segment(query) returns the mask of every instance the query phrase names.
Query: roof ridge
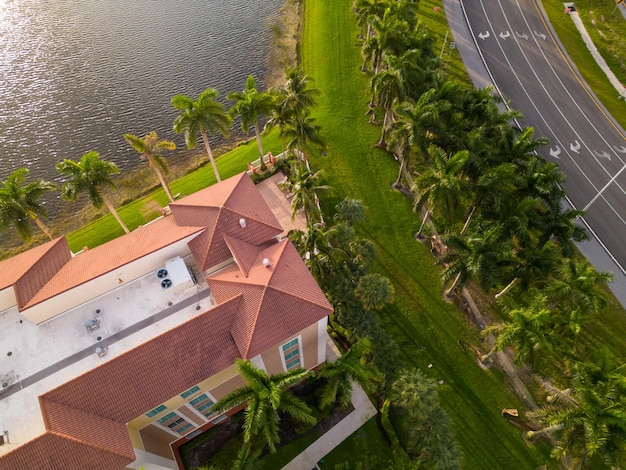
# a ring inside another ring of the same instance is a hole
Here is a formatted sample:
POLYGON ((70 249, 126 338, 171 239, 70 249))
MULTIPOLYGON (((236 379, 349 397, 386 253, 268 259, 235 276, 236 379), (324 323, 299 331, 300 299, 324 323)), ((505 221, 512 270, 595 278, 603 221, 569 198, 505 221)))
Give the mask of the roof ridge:
POLYGON ((233 189, 230 193, 225 199, 221 207, 225 207, 233 196, 236 193, 237 189, 243 180, 244 175, 247 176, 247 173, 244 171, 237 175, 235 175, 231 178, 236 178, 237 176, 239 177, 234 186, 233 185, 233 189))
POLYGON ((106 452, 126 458, 130 458, 135 459, 136 455, 134 454, 131 456, 122 452, 119 452, 107 447, 95 444, 62 432, 50 430, 48 430, 40 436, 44 436, 47 434, 58 437, 63 439, 67 439, 76 443, 83 445, 106 452))

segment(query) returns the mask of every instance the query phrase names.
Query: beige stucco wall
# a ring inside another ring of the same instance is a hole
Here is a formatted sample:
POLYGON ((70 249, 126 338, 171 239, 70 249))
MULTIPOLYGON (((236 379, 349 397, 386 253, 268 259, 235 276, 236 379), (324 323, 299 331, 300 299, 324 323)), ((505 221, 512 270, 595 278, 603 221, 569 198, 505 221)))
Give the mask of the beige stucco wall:
POLYGON ((123 286, 127 283, 137 279, 163 266, 165 262, 177 256, 183 257, 190 253, 187 243, 194 236, 190 236, 161 250, 145 256, 140 259, 120 267, 97 278, 59 294, 52 298, 20 312, 28 320, 36 324, 41 323, 82 304, 123 286))
POLYGON ((16 305, 16 301, 15 292, 12 285, 7 288, 0 290, 0 312, 16 305))

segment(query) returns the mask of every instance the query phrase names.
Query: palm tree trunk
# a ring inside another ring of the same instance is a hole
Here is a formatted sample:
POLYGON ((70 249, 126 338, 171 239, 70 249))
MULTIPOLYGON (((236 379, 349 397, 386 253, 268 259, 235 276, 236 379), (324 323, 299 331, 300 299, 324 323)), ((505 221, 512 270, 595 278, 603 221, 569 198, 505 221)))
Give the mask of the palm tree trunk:
POLYGON ((221 180, 213 155, 208 138, 205 131, 203 130, 202 129, 201 135, 208 155, 215 174, 217 182, 221 182, 221 180))
POLYGON ((480 357, 481 362, 483 362, 483 363, 489 360, 497 351, 495 347, 495 346, 491 349, 485 354, 481 356, 480 357))
POLYGON ((422 236, 422 232, 424 228, 428 218, 430 214, 430 209, 431 208, 427 209, 422 221, 420 228, 416 235, 417 237, 421 237, 422 236))
POLYGON ((394 188, 399 189, 400 187, 400 183, 402 175, 402 174, 405 164, 406 159, 404 157, 400 157, 401 160, 400 167, 397 178, 394 184, 394 188))
POLYGON ((519 280, 519 279, 520 278, 516 277, 501 291, 496 294, 495 295, 495 299, 499 299, 502 296, 509 292, 515 285, 519 280))
POLYGON ((152 161, 149 161, 150 165, 155 172, 156 173, 161 185, 166 193, 170 202, 174 202, 174 199, 161 171, 160 170, 152 161))
POLYGON ((457 286, 460 281, 461 276, 461 272, 459 272, 456 276, 453 282, 453 283, 447 291, 446 289, 445 295, 448 297, 452 297, 453 294, 457 286))
POLYGON ((549 426, 539 430, 535 431, 527 431, 526 434, 526 439, 532 439, 535 437, 539 436, 553 432, 558 431, 564 428, 564 424, 558 424, 550 426, 549 426))
POLYGON ((267 167, 264 160, 264 155, 261 136, 260 133, 257 122, 255 122, 254 126, 256 142, 259 150, 261 167, 261 171, 266 171, 267 167))
POLYGON ((54 238, 50 230, 39 217, 35 215, 31 215, 36 224, 43 233, 51 240, 55 239, 54 238))
POLYGON ((102 195, 102 199, 104 203, 108 209, 126 233, 129 233, 130 231, 120 217, 116 210, 106 196, 102 195))
POLYGON ((469 227, 471 221, 476 208, 476 205, 473 205, 462 229, 460 233, 460 235, 464 235, 464 234, 469 227))

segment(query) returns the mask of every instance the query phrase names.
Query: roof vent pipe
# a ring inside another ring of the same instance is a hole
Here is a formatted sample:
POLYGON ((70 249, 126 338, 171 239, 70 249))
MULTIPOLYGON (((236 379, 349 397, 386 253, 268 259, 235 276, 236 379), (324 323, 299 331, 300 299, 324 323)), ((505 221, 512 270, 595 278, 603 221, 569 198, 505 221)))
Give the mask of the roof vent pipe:
POLYGON ((270 260, 268 258, 264 258, 262 262, 264 267, 268 268, 270 265, 270 260))
POLYGON ((245 219, 244 218, 240 218, 239 221, 239 225, 240 223, 241 228, 246 228, 247 224, 245 219))

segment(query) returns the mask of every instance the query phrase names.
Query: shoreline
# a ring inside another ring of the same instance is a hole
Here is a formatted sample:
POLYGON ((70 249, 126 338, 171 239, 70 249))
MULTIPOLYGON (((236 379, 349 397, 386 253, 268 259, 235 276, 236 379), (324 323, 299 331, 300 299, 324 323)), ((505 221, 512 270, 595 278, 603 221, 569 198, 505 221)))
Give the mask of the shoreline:
MULTIPOLYGON (((277 18, 269 22, 267 26, 272 32, 272 38, 267 55, 269 59, 267 73, 263 79, 268 89, 282 86, 284 82, 284 71, 287 66, 292 67, 296 65, 298 43, 301 21, 301 0, 285 0, 277 18)), ((145 196, 160 188, 156 175, 146 165, 138 160, 137 165, 122 172, 114 178, 117 190, 109 194, 114 205, 118 208, 132 201, 145 196), (139 186, 133 185, 133 181, 138 179, 145 181, 147 185, 139 186)), ((80 207, 81 202, 71 203, 62 203, 61 208, 44 221, 56 237, 67 235, 107 213, 106 209, 97 210, 86 200, 80 207)), ((167 157, 170 172, 166 178, 168 182, 172 182, 196 170, 209 163, 208 157, 203 151, 203 147, 199 146, 191 150, 184 147, 178 148, 167 157)), ((32 241, 23 242, 13 227, 2 233, 0 245, 0 260, 6 259, 48 241, 46 236, 34 227, 32 241)), ((230 137, 212 151, 217 158, 255 138, 246 136, 237 128, 233 128, 230 137)))

